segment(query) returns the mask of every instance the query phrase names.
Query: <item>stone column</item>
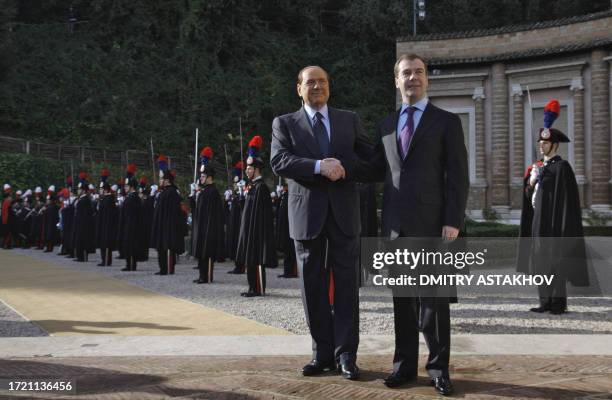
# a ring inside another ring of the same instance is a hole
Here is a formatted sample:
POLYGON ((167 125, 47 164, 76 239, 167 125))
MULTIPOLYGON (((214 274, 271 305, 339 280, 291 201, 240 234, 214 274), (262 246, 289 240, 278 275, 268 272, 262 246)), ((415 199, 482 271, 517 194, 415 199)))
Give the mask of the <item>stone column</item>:
POLYGON ((492 67, 491 81, 492 87, 492 164, 492 207, 497 211, 500 216, 505 217, 509 210, 509 141, 508 106, 508 85, 505 73, 505 66, 501 63, 495 63, 492 67))
MULTIPOLYGON (((476 87, 472 97, 474 101, 475 119, 475 177, 474 181, 470 182, 470 193, 472 201, 471 204, 472 212, 479 212, 486 207, 486 190, 487 186, 486 179, 486 167, 485 138, 485 118, 484 99, 485 101, 484 87, 476 87)), ((481 214, 474 214, 473 217, 482 218, 481 214)))
POLYGON ((573 166, 576 177, 578 183, 581 202, 581 206, 585 208, 585 194, 584 187, 586 182, 585 173, 585 148, 584 125, 584 88, 582 84, 582 77, 576 77, 572 79, 570 90, 573 94, 573 105, 574 109, 573 116, 574 123, 573 121, 574 136, 573 140, 574 154, 574 164, 573 166))
POLYGON ((484 102, 485 96, 483 87, 476 87, 473 96, 475 111, 475 147, 476 151, 475 158, 476 163, 475 174, 477 181, 486 181, 486 177, 485 173, 486 169, 485 148, 485 121, 484 102))
POLYGON ((514 84, 512 88, 513 114, 512 120, 513 126, 513 156, 511 164, 512 168, 511 175, 511 191, 510 196, 512 209, 521 209, 522 204, 523 175, 525 167, 524 153, 525 149, 524 138, 524 119, 523 92, 520 84, 514 84))
POLYGON ((610 201, 610 138, 609 121, 610 117, 609 112, 609 76, 608 65, 604 58, 606 54, 605 50, 596 49, 591 54, 591 64, 592 72, 591 77, 592 107, 592 169, 591 173, 592 179, 591 184, 592 206, 595 209, 602 210, 609 209, 610 201))

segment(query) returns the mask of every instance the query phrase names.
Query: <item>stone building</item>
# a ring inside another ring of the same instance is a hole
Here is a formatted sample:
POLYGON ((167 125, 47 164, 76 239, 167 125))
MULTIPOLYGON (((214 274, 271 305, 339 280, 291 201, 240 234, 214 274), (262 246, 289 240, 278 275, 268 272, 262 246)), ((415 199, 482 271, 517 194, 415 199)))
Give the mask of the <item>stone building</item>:
POLYGON ((468 207, 471 217, 481 219, 484 210, 494 210, 504 221, 517 222, 520 215, 522 179, 526 167, 536 160, 536 135, 543 122, 543 107, 550 98, 557 98, 561 105, 561 113, 554 126, 569 135, 571 143, 561 145, 560 154, 572 164, 578 181, 583 208, 605 213, 611 212, 611 153, 612 15, 612 10, 599 13, 527 25, 454 33, 424 35, 397 39, 397 56, 406 53, 417 53, 429 61, 430 84, 428 94, 434 104, 458 114, 462 120, 469 157, 469 167, 471 186, 468 207))

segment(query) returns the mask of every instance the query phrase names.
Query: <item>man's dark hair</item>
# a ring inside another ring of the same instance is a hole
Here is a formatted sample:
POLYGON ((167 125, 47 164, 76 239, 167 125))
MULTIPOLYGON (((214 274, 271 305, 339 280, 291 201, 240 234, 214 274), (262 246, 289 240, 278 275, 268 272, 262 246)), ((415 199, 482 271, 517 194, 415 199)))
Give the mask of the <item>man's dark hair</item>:
POLYGON ((397 77, 399 73, 399 65, 402 61, 407 60, 413 61, 418 59, 418 60, 422 61, 425 67, 425 71, 427 75, 427 70, 428 66, 426 60, 417 54, 412 53, 410 54, 404 54, 399 57, 394 66, 394 73, 395 77, 397 77))

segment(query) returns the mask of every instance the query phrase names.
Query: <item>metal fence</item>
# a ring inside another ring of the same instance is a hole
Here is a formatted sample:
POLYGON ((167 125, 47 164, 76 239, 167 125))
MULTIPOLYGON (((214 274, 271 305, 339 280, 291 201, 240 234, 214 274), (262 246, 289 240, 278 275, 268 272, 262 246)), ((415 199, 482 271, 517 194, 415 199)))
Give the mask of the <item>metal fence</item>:
MULTIPOLYGON (((82 164, 92 163, 123 167, 130 163, 134 163, 142 171, 153 171, 153 166, 150 152, 135 150, 121 150, 106 148, 45 143, 10 137, 0 135, 0 151, 14 153, 23 153, 34 156, 64 161, 73 161, 82 164)), ((194 160, 193 155, 185 156, 175 156, 167 155, 169 159, 170 168, 174 169, 180 174, 187 174, 189 177, 193 172, 194 160)))

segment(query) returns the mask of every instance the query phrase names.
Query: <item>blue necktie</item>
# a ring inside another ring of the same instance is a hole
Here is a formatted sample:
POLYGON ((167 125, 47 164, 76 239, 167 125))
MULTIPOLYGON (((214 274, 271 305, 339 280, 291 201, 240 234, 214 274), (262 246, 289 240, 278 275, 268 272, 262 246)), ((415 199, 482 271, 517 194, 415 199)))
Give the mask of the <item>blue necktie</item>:
POLYGON ((316 112, 315 117, 315 122, 313 126, 313 130, 320 149, 323 156, 326 157, 329 155, 330 142, 328 134, 325 126, 322 121, 323 116, 320 112, 316 112))

